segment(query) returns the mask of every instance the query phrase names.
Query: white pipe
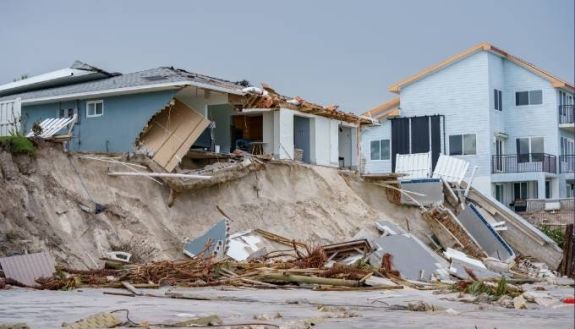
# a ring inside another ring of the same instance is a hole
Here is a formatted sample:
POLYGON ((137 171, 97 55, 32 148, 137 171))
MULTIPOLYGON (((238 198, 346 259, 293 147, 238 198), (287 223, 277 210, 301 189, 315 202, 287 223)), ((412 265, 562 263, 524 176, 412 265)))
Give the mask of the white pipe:
POLYGON ((135 176, 158 177, 162 177, 179 178, 202 179, 209 179, 213 178, 210 176, 191 174, 168 173, 142 172, 109 172, 108 175, 113 176, 135 176))
POLYGON ((474 178, 476 172, 478 168, 478 166, 474 166, 467 185, 464 195, 464 196, 466 199, 468 195, 474 178))

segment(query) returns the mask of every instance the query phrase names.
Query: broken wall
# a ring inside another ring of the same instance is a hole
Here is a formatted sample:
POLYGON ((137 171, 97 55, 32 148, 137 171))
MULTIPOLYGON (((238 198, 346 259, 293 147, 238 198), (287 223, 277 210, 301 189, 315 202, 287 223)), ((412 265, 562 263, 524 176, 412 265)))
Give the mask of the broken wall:
POLYGON ((216 122, 214 130, 214 134, 215 144, 220 146, 220 153, 228 153, 233 151, 233 145, 231 145, 231 117, 234 112, 233 106, 226 104, 221 105, 210 105, 208 108, 208 119, 216 122))
MULTIPOLYGON (((294 153, 294 142, 293 125, 294 115, 310 118, 310 159, 311 163, 319 165, 335 167, 339 167, 339 126, 342 122, 338 120, 328 118, 294 111, 286 109, 281 109, 273 112, 274 125, 274 129, 273 154, 278 156, 281 159, 293 159, 294 153)), ((352 161, 356 161, 357 153, 356 145, 351 153, 356 155, 352 157, 352 161)))

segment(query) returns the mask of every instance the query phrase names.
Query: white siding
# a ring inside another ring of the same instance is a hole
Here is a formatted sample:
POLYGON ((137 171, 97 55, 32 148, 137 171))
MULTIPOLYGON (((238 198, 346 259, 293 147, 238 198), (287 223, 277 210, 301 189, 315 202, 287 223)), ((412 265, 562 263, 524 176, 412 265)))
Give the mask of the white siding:
POLYGON ((370 160, 371 155, 370 152, 370 142, 376 140, 391 139, 391 122, 388 120, 384 120, 380 126, 364 127, 361 132, 361 154, 362 172, 367 173, 389 173, 392 171, 391 160, 370 160))
POLYGON ((505 117, 506 127, 506 132, 509 136, 508 143, 505 148, 509 153, 516 154, 516 149, 515 140, 519 137, 544 137, 544 148, 546 153, 559 155, 558 103, 557 105, 557 92, 548 81, 506 60, 503 65, 505 76, 505 87, 504 102, 508 105, 504 109, 503 113, 505 117), (515 106, 515 92, 520 91, 528 91, 531 90, 542 90, 543 94, 543 104, 539 105, 515 106))
MULTIPOLYGON (((339 166, 338 157, 339 157, 338 136, 338 131, 341 121, 319 116, 297 112, 287 109, 280 109, 280 110, 267 113, 264 113, 264 141, 268 142, 269 146, 266 146, 266 152, 272 152, 276 158, 283 159, 293 159, 294 153, 294 115, 296 115, 310 118, 310 160, 313 164, 336 167, 339 166), (273 119, 273 126, 269 124, 273 119)), ((354 152, 357 148, 352 144, 354 152)))
POLYGON ((449 136, 459 134, 476 134, 476 155, 456 156, 471 163, 470 167, 479 166, 474 184, 478 189, 490 192, 490 184, 489 179, 491 171, 490 142, 490 94, 489 89, 488 56, 487 52, 480 52, 470 56, 402 89, 400 101, 401 115, 405 117, 440 114, 444 116, 445 123, 446 153, 449 154, 449 136))
MULTIPOLYGON (((550 82, 519 66, 490 52, 481 51, 468 57, 403 88, 400 94, 401 117, 408 117, 440 114, 444 116, 445 124, 446 149, 445 153, 449 154, 448 136, 458 134, 476 134, 477 150, 476 155, 456 156, 471 163, 471 168, 478 166, 473 185, 482 191, 491 193, 494 181, 507 181, 513 175, 518 181, 525 180, 530 174, 491 174, 491 159, 495 152, 495 137, 498 132, 509 135, 504 146, 504 154, 516 154, 516 137, 544 137, 544 145, 545 153, 560 156, 560 136, 564 133, 558 129, 558 90, 552 87, 550 82), (515 107, 515 91, 543 90, 543 104, 515 107), (502 90, 502 111, 495 110, 493 89, 502 90)), ((362 164, 364 172, 389 172, 391 168, 391 161, 369 161, 370 140, 390 138, 391 133, 390 125, 388 121, 381 126, 364 129, 362 133, 362 164)), ((563 197, 565 193, 565 183, 559 180, 552 174, 539 173, 538 180, 544 184, 545 177, 552 180, 552 197, 563 197)), ((560 180, 564 180, 566 175, 558 175, 560 180)), ((505 193, 510 193, 508 184, 505 193)))

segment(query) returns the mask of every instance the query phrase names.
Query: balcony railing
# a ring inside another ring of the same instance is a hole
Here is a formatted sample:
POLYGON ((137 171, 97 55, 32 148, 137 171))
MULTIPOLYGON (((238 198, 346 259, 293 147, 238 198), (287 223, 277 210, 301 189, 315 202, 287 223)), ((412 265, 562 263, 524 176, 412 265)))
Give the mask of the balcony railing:
POLYGON ((575 105, 559 105, 559 123, 562 124, 567 124, 574 123, 575 121, 575 105))
POLYGON ((492 173, 519 173, 538 172, 557 173, 557 164, 556 156, 544 153, 530 153, 526 154, 492 155, 492 173))
POLYGON ((575 173, 575 155, 561 155, 559 158, 559 167, 560 173, 575 173))

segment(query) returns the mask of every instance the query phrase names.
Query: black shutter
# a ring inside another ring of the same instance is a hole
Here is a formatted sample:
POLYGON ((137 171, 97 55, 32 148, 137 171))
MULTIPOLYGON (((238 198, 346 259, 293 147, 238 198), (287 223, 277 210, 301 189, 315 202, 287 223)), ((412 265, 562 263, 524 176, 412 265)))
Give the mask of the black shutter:
POLYGON ((431 123, 431 140, 432 162, 432 169, 435 169, 435 166, 438 160, 439 156, 441 152, 441 134, 440 115, 435 115, 430 117, 431 123))
POLYGON ((422 117, 415 117, 411 118, 411 153, 422 153, 429 152, 430 148, 429 123, 429 116, 424 116, 422 117))
POLYGON ((396 154, 409 154, 410 150, 409 143, 410 143, 409 128, 409 118, 396 118, 391 120, 392 125, 391 138, 392 142, 391 149, 392 171, 395 172, 395 168, 396 154))

